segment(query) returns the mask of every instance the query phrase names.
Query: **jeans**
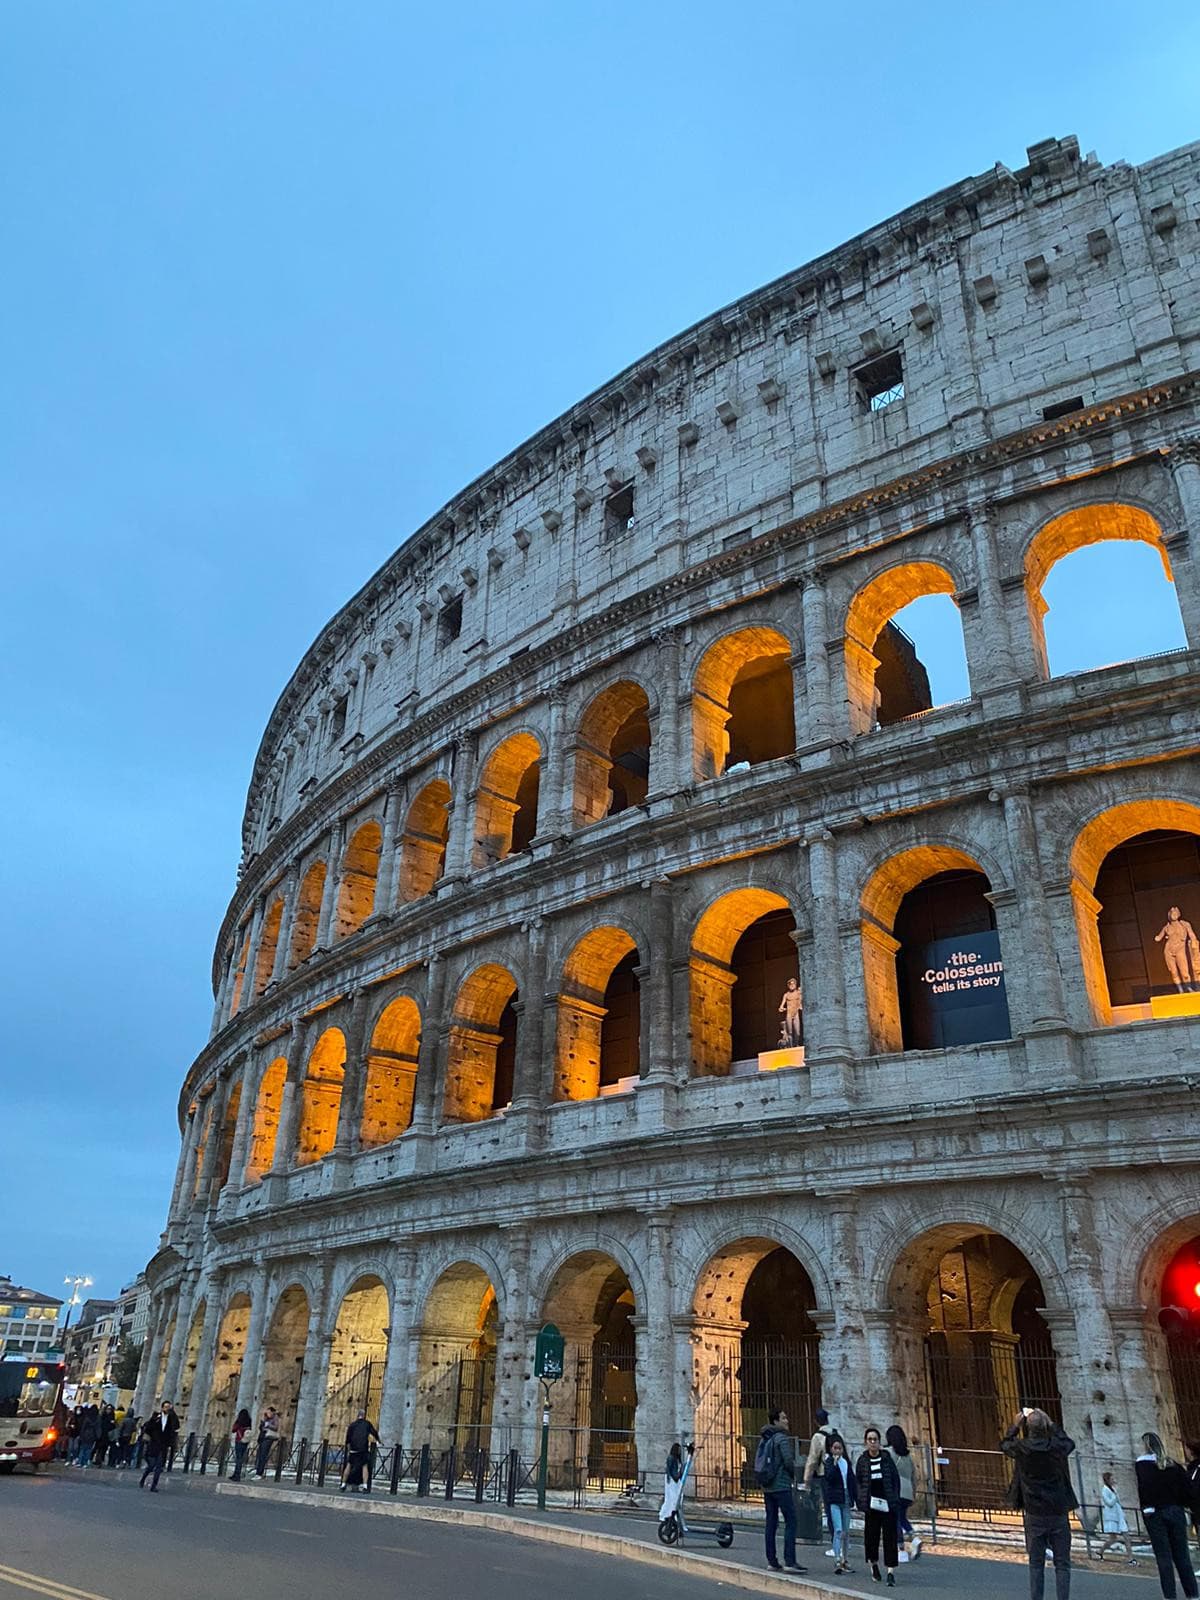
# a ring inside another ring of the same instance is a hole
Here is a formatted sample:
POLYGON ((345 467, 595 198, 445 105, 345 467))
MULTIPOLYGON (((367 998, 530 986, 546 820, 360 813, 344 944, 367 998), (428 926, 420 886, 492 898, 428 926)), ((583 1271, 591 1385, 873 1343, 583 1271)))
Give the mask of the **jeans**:
POLYGON ((1178 1506, 1165 1506, 1146 1513, 1144 1519, 1157 1564, 1162 1593, 1166 1600, 1175 1600, 1176 1593, 1175 1574, 1178 1573, 1184 1596, 1194 1600, 1198 1593, 1197 1580, 1192 1566, 1188 1547, 1186 1518, 1183 1508, 1178 1506))
POLYGON ((897 1514, 897 1521, 898 1533, 901 1541, 913 1533, 913 1528, 907 1512, 913 1501, 901 1498, 899 1502, 899 1508, 897 1514))
POLYGON ((848 1553, 849 1517, 849 1509, 846 1505, 829 1502, 827 1508, 832 1527, 832 1545, 835 1556, 840 1562, 848 1553))
POLYGON ((83 1468, 89 1465, 94 1448, 93 1442, 88 1441, 79 1443, 76 1459, 76 1463, 79 1467, 83 1468))
POLYGON ((884 1566, 891 1569, 898 1565, 897 1517, 891 1510, 877 1511, 868 1507, 864 1514, 864 1552, 867 1561, 873 1565, 878 1565, 880 1541, 882 1535, 884 1566))
POLYGON ((140 1481, 140 1486, 144 1488, 147 1478, 152 1476, 151 1489, 156 1490, 166 1460, 165 1453, 146 1456, 144 1468, 140 1481))
POLYGON ((1068 1600, 1070 1589, 1070 1557, 1071 1535, 1067 1514, 1027 1514, 1023 1518, 1029 1566, 1030 1600, 1043 1600, 1045 1575, 1045 1556, 1048 1548, 1052 1555, 1055 1573, 1055 1600, 1068 1600))
POLYGON ((275 1442, 275 1436, 260 1436, 257 1446, 256 1466, 255 1470, 258 1477, 264 1477, 272 1448, 275 1442))
POLYGON ((246 1439, 235 1441, 234 1448, 234 1458, 235 1464, 232 1476, 233 1480, 240 1480, 250 1445, 246 1439))
POLYGON ((782 1514, 784 1525, 784 1566, 796 1565, 796 1543, 797 1521, 793 1490, 790 1485, 782 1491, 763 1491, 766 1511, 765 1544, 766 1559, 769 1566, 774 1567, 778 1566, 776 1539, 778 1520, 782 1514))

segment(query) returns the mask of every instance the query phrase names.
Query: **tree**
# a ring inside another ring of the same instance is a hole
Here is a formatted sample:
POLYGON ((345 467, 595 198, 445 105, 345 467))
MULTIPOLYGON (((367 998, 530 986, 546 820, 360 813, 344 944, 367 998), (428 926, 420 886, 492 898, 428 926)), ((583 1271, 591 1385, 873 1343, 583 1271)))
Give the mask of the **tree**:
POLYGON ((121 1389, 131 1389, 136 1386, 142 1353, 142 1347, 123 1337, 119 1342, 111 1363, 111 1381, 121 1389))

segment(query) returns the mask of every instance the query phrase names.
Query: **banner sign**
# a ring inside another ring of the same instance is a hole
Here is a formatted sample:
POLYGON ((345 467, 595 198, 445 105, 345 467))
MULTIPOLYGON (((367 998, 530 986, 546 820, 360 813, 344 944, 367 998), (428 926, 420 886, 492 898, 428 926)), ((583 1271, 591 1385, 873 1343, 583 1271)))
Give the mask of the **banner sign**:
POLYGON ((907 953, 908 987, 917 1048, 935 1048, 983 1042, 1011 1037, 1004 973, 998 933, 992 930, 932 942, 907 953))

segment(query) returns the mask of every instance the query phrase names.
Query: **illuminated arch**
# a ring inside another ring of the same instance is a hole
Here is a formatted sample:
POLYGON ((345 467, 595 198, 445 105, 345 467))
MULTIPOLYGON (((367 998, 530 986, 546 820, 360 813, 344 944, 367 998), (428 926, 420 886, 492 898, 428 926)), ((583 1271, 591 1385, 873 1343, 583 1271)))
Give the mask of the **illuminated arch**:
POLYGON ((391 1000, 381 1014, 371 1034, 361 1126, 361 1143, 364 1149, 387 1144, 399 1137, 411 1124, 421 1027, 420 1011, 415 1000, 405 994, 391 1000))
POLYGON ((197 1432, 208 1432, 220 1437, 229 1433, 236 1415, 236 1399, 245 1352, 251 1305, 250 1295, 243 1290, 232 1294, 227 1302, 217 1331, 209 1393, 205 1417, 197 1420, 197 1432))
POLYGON ((456 996, 450 1030, 444 1111, 445 1120, 458 1122, 484 1120, 507 1105, 511 1097, 513 1064, 516 1044, 515 1004, 518 985, 507 968, 491 962, 476 969, 464 980, 456 996))
POLYGON ((595 1099, 605 1087, 637 1074, 640 1065, 638 979, 628 971, 638 956, 633 938, 623 929, 607 926, 592 930, 577 941, 565 961, 558 1001, 554 1096, 556 1100, 595 1099), (621 987, 615 995, 609 992, 618 973, 621 987), (631 1041, 622 1035, 630 1028, 634 1029, 631 1041), (614 1023, 620 1025, 621 1036, 614 1036, 614 1023))
POLYGON ((692 710, 693 767, 697 782, 721 775, 730 766, 744 762, 753 765, 789 754, 795 749, 794 701, 791 669, 792 645, 782 633, 772 627, 752 626, 726 635, 711 644, 700 660, 693 679, 692 710))
POLYGON ((282 1435, 289 1435, 294 1424, 303 1376, 303 1362, 310 1316, 310 1300, 305 1288, 294 1282, 279 1294, 274 1306, 263 1347, 261 1373, 262 1407, 274 1406, 280 1415, 282 1435))
POLYGON ((311 1051, 301 1089, 301 1104, 295 1160, 297 1166, 309 1165, 322 1159, 331 1151, 335 1143, 343 1084, 346 1055, 345 1037, 338 1027, 324 1029, 311 1051))
POLYGON ((336 938, 350 937, 371 915, 374 907, 383 831, 377 821, 369 821, 358 828, 351 837, 343 857, 341 879, 338 896, 336 938))
POLYGON ((283 898, 276 898, 264 918, 255 964, 254 997, 260 996, 269 985, 274 969, 283 911, 283 898))
POLYGON ((345 1430, 362 1408, 373 1422, 378 1421, 390 1322, 389 1291, 380 1276, 367 1272, 356 1277, 341 1299, 331 1337, 323 1425, 335 1437, 344 1437, 345 1430))
POLYGON ((250 952, 251 937, 249 929, 247 928, 238 954, 234 976, 229 1008, 230 1019, 237 1015, 244 995, 250 952))
POLYGON ((499 1308, 495 1280, 480 1264, 461 1259, 441 1271, 427 1295, 421 1317, 415 1375, 414 1442, 448 1440, 466 1452, 478 1447, 481 1438, 486 1446, 494 1399, 499 1308))
POLYGON ((732 1063, 733 1015, 733 989, 736 979, 732 963, 736 944, 758 919, 775 911, 791 911, 789 903, 781 894, 759 887, 745 887, 725 892, 708 906, 697 922, 691 939, 689 984, 693 1074, 700 1076, 727 1074, 732 1063))
MULTIPOLYGON (((887 568, 868 581, 854 596, 847 611, 844 641, 851 732, 856 735, 898 719, 889 712, 883 701, 881 671, 884 667, 899 680, 916 672, 923 676, 924 671, 897 629, 885 634, 893 616, 915 600, 936 594, 954 597, 959 586, 948 568, 934 561, 917 560, 887 568)), ((927 680, 916 701, 929 699, 927 680)))
POLYGON ((647 793, 651 743, 648 696, 641 686, 628 680, 609 685, 591 700, 583 713, 576 741, 573 795, 573 826, 580 828, 643 802, 647 793))
POLYGON ((312 863, 304 874, 298 889, 292 935, 289 965, 294 967, 308 959, 315 947, 327 872, 326 862, 319 860, 312 863))
POLYGON ((255 1103, 254 1120, 244 1181, 248 1184, 258 1182, 271 1170, 273 1164, 288 1063, 284 1056, 272 1060, 263 1072, 255 1103))
POLYGON ((452 789, 444 778, 434 778, 419 791, 408 810, 400 845, 399 897, 402 903, 414 901, 430 893, 444 872, 452 789))
POLYGON ((541 756, 539 740, 527 730, 511 734, 491 752, 481 771, 476 800, 474 866, 481 868, 502 860, 528 845, 536 833, 541 756))

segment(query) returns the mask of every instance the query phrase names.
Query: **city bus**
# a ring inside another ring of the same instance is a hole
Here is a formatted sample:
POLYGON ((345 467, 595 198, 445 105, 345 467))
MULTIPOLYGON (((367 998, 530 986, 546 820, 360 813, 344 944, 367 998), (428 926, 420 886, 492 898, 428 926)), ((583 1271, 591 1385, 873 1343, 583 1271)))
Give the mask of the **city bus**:
POLYGON ((19 1463, 29 1464, 36 1472, 38 1464, 52 1459, 64 1423, 63 1394, 65 1363, 58 1355, 29 1356, 7 1351, 0 1359, 0 1474, 11 1474, 19 1463))

